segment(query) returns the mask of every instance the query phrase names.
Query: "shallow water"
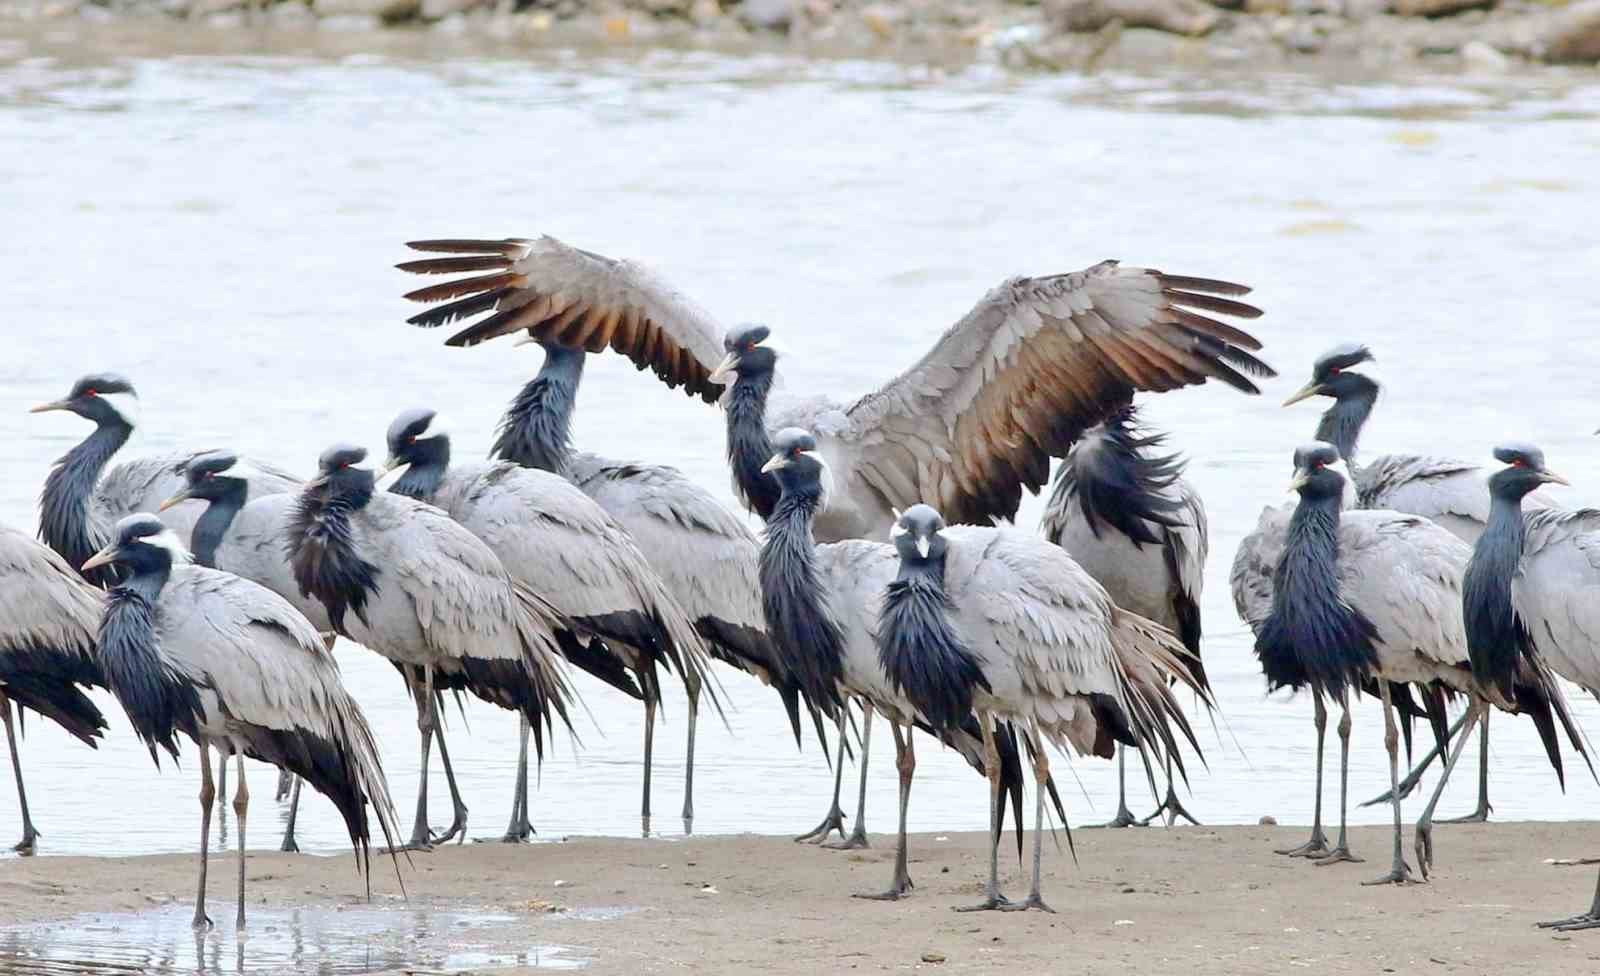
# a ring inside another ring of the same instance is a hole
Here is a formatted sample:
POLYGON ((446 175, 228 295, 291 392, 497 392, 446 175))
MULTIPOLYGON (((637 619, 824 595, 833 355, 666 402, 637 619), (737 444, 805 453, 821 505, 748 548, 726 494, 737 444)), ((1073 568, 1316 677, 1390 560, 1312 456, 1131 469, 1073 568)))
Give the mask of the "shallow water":
POLYGON ((581 970, 588 962, 581 950, 566 946, 542 945, 508 947, 512 927, 521 920, 510 915, 415 908, 253 909, 246 937, 237 936, 230 905, 217 905, 216 927, 200 935, 191 928, 193 910, 176 905, 134 913, 96 913, 40 924, 0 929, 0 970, 19 976, 115 976, 122 973, 305 974, 340 976, 406 970, 448 973, 516 966, 556 971, 581 970))
MULTIPOLYGON (((1225 583, 1234 547, 1264 505, 1283 500, 1290 451, 1314 429, 1314 407, 1278 408, 1325 347, 1357 339, 1375 346, 1388 393, 1362 447, 1480 457, 1501 437, 1536 438, 1574 483, 1573 500, 1600 500, 1600 407, 1593 403, 1595 222, 1600 219, 1600 87, 1558 76, 1479 89, 1425 79, 1369 87, 1292 78, 1015 78, 894 66, 665 54, 626 58, 508 52, 494 60, 399 48, 380 55, 281 51, 272 56, 122 55, 33 40, 0 46, 0 267, 6 268, 6 355, 0 362, 0 520, 33 526, 35 496, 51 461, 87 432, 75 417, 24 413, 90 370, 121 369, 137 381, 146 407, 140 450, 227 445, 304 472, 335 438, 376 445, 397 410, 424 403, 448 409, 462 457, 486 449, 497 414, 539 361, 525 350, 445 350, 441 335, 407 328, 402 241, 420 236, 553 234, 596 251, 645 259, 727 321, 767 320, 790 351, 790 389, 859 394, 909 363, 981 294, 1007 275, 1075 269, 1104 258, 1251 283, 1268 315, 1255 329, 1283 374, 1258 400, 1211 388, 1147 399, 1147 417, 1185 451, 1211 516, 1204 653, 1224 711, 1219 736, 1202 727, 1210 768, 1195 771, 1191 809, 1211 823, 1308 820, 1312 737, 1306 700, 1268 699, 1225 583)), ((156 771, 108 698, 112 729, 98 753, 31 722, 23 755, 43 852, 125 854, 194 848, 196 770, 156 771)), ((831 778, 812 740, 796 752, 775 695, 723 669, 728 722, 701 721, 695 831, 795 833, 819 819, 831 778)), ((575 434, 579 445, 611 456, 676 464, 730 501, 718 413, 657 385, 614 357, 591 358, 575 434)), ((544 765, 533 814, 542 835, 637 833, 642 711, 587 683, 581 748, 563 739, 544 765)), ((1577 772, 1562 795, 1526 722, 1495 721, 1493 803, 1500 819, 1593 817, 1600 788, 1577 772)), ((475 703, 450 728, 475 835, 498 835, 509 811, 515 721, 475 703)), ((336 652, 379 737, 405 824, 417 782, 414 715, 390 666, 344 643, 336 652)), ((985 822, 983 785, 952 755, 922 750, 911 817, 914 829, 980 828, 985 822)), ((657 742, 656 831, 679 831, 683 701, 674 695, 657 742)), ((1351 789, 1365 799, 1388 783, 1377 706, 1361 703, 1353 743, 1351 789)), ((1078 760, 1064 795, 1076 823, 1104 819, 1114 808, 1112 765, 1078 760)), ((873 744, 870 826, 892 825, 894 770, 881 724, 873 744)), ((346 842, 330 804, 314 798, 299 821, 304 848, 337 852, 346 842)), ((253 766, 251 846, 276 845, 270 769, 253 766)), ((20 833, 10 776, 0 776, 0 839, 20 833)), ((1472 751, 1444 811, 1470 803, 1472 751)), ((1600 709, 1573 696, 1583 723, 1600 730, 1600 709)), ((448 821, 442 778, 435 778, 434 823, 448 821)), ((1030 498, 1019 521, 1034 525, 1041 503, 1030 498)))

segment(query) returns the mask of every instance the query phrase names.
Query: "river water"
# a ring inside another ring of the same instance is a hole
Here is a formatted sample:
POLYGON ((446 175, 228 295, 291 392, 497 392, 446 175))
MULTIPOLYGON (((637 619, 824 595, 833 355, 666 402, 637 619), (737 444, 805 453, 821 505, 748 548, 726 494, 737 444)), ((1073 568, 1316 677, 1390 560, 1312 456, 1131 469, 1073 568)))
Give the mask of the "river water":
MULTIPOLYGON (((1146 415, 1193 459, 1190 472, 1211 513, 1204 652, 1223 710, 1218 735, 1201 722, 1210 769, 1195 772, 1191 808, 1208 823, 1309 819, 1312 733, 1306 699, 1268 698, 1226 585, 1233 550, 1263 505, 1283 501, 1290 451, 1313 430, 1315 407, 1278 408, 1324 347, 1359 339, 1375 347, 1387 393, 1363 447, 1479 457, 1500 437, 1536 439, 1574 483, 1570 498, 1600 503, 1600 403, 1594 402, 1600 86, 1557 75, 1481 88, 1425 79, 1361 85, 1288 78, 1021 78, 878 64, 706 56, 503 52, 484 60, 391 40, 364 55, 289 44, 270 56, 89 45, 44 35, 0 42, 0 266, 5 269, 4 357, 0 357, 0 521, 33 527, 36 493, 51 462, 87 431, 75 417, 24 413, 90 370, 123 370, 142 391, 146 421, 133 451, 226 445, 304 472, 336 438, 377 446, 396 411, 420 403, 448 409, 462 457, 486 449, 494 420, 539 358, 504 345, 460 352, 405 324, 405 239, 550 233, 596 251, 645 259, 727 321, 766 320, 788 348, 790 389, 859 394, 909 363, 982 293, 1008 275, 1067 271, 1106 258, 1254 284, 1266 357, 1285 374, 1255 400, 1210 387, 1147 399, 1146 415)), ((30 722, 23 754, 44 852, 126 854, 193 849, 197 771, 155 770, 111 699, 102 697, 113 728, 97 753, 42 722, 30 722)), ((812 741, 796 753, 775 696, 744 676, 722 670, 728 723, 701 722, 695 831, 785 833, 810 827, 822 812, 830 777, 812 741)), ((614 357, 591 359, 575 433, 579 445, 611 456, 677 465, 731 503, 718 413, 661 387, 614 357)), ((533 806, 540 835, 637 833, 641 710, 587 683, 581 750, 563 739, 544 768, 533 806)), ((1499 819, 1594 817, 1600 788, 1570 767, 1568 793, 1560 792, 1525 721, 1496 721, 1492 795, 1499 819)), ((474 835, 499 834, 509 810, 515 722, 476 703, 451 728, 474 835)), ((362 648, 340 644, 343 672, 374 725, 404 822, 416 787, 414 714, 391 667, 362 648)), ((983 783, 952 755, 921 749, 912 814, 914 829, 977 829, 985 823, 983 783)), ((674 693, 658 741, 655 830, 679 832, 683 702, 674 693)), ((1112 764, 1078 760, 1062 781, 1075 823, 1104 819, 1114 808, 1112 764)), ((1364 799, 1387 785, 1378 706, 1361 703, 1353 743, 1352 790, 1364 799)), ((873 745, 869 826, 892 826, 894 770, 882 725, 873 745)), ((303 846, 334 853, 345 843, 331 805, 313 798, 300 819, 303 846)), ((278 825, 268 768, 253 766, 252 844, 267 845, 278 825)), ((10 777, 0 775, 0 839, 20 833, 10 777)), ((1471 803, 1466 764, 1444 812, 1471 803)), ((1600 709, 1572 694, 1585 727, 1600 733, 1600 709)), ((434 793, 436 824, 448 820, 441 780, 434 793)), ((1041 503, 1030 498, 1019 520, 1035 525, 1041 503)))

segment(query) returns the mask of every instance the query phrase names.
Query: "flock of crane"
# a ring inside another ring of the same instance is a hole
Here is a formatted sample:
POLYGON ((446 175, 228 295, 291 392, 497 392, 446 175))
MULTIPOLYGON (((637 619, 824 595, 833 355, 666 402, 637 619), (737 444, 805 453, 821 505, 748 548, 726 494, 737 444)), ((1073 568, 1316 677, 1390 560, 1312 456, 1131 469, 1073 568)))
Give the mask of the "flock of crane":
MULTIPOLYGON (((724 329, 647 269, 544 239, 418 241, 404 272, 456 276, 406 296, 429 306, 409 321, 427 328, 477 317, 447 343, 461 347, 515 334, 544 347, 544 367, 511 401, 486 464, 454 461, 448 429, 432 407, 403 411, 388 429, 382 470, 355 444, 328 446, 309 482, 222 449, 112 462, 138 423, 135 388, 118 373, 87 375, 40 411, 71 411, 95 429, 54 466, 41 493, 39 539, 0 527, 0 697, 21 807, 23 852, 35 848, 10 706, 43 714, 91 746, 107 725, 85 689, 109 688, 156 762, 190 738, 200 755, 202 824, 195 925, 204 927, 209 818, 235 756, 239 925, 244 925, 246 756, 268 762, 333 800, 367 871, 375 824, 386 846, 420 848, 465 835, 465 815, 438 720, 444 692, 467 693, 519 714, 522 732, 507 841, 529 836, 528 739, 538 757, 576 703, 568 668, 587 672, 645 707, 642 816, 650 817, 653 726, 665 676, 678 675, 690 703, 683 817, 692 818, 694 736, 701 694, 717 705, 712 658, 750 674, 780 693, 798 746, 807 716, 825 751, 830 724, 837 738, 833 800, 821 824, 800 839, 865 845, 861 808, 848 838, 839 801, 852 702, 858 709, 862 791, 874 713, 889 720, 899 771, 899 848, 886 900, 911 890, 905 839, 918 729, 957 749, 989 782, 990 863, 983 909, 1038 909, 1046 793, 1065 822, 1049 769, 1051 747, 1120 761, 1117 826, 1127 826, 1126 750, 1139 754, 1153 794, 1163 768, 1166 798, 1148 819, 1188 817, 1175 787, 1198 743, 1174 691, 1186 686, 1204 711, 1214 706, 1201 657, 1200 593, 1209 540, 1204 506, 1161 436, 1140 425, 1132 397, 1216 380, 1249 395, 1271 376, 1255 337, 1215 317, 1258 318, 1241 285, 1104 263, 1073 274, 1008 280, 988 294, 905 372, 851 403, 773 393, 779 355, 764 325, 724 329), (736 496, 765 523, 764 536, 675 469, 576 452, 568 436, 586 356, 609 349, 723 411, 736 496), (370 729, 330 653, 340 636, 392 661, 416 704, 422 775, 410 838, 403 838, 370 729), (1008 800, 1021 836, 1023 756, 1037 781, 1030 895, 1011 902, 998 887, 998 846, 1008 800), (452 792, 453 823, 437 834, 428 825, 428 765, 435 742, 452 792), (1039 535, 1010 526, 1024 491, 1047 486, 1052 458, 1063 458, 1039 535)), ((1560 732, 1589 761, 1555 675, 1600 695, 1600 511, 1560 509, 1537 490, 1560 479, 1531 444, 1497 447, 1498 468, 1412 455, 1357 462, 1357 441, 1380 390, 1359 368, 1371 353, 1350 345, 1321 357, 1297 399, 1330 398, 1312 442, 1293 451, 1293 501, 1264 513, 1235 556, 1231 583, 1269 687, 1310 690, 1317 734, 1316 805, 1310 841, 1282 854, 1355 862, 1345 831, 1351 696, 1365 692, 1383 701, 1395 825, 1391 869, 1375 883, 1412 881, 1402 842, 1401 803, 1422 770, 1399 777, 1399 737, 1424 717, 1445 769, 1415 830, 1415 859, 1427 877, 1434 807, 1471 731, 1495 709, 1530 716, 1560 777, 1560 732), (1341 709, 1341 827, 1331 848, 1322 827, 1322 755, 1329 700, 1341 709), (1458 697, 1465 707, 1454 729, 1446 707, 1458 697)), ((1588 913, 1549 924, 1565 929, 1600 926, 1600 887, 1588 913)))

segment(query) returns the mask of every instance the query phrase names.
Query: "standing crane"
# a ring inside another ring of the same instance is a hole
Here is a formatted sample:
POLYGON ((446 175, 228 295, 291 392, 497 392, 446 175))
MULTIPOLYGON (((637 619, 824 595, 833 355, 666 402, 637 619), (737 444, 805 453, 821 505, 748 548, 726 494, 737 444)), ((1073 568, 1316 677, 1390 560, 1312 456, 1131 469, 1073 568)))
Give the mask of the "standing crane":
MULTIPOLYGON (((375 472, 359 465, 367 458, 365 448, 342 444, 329 447, 319 458, 319 473, 296 498, 285 543, 298 587, 326 607, 334 632, 376 650, 403 670, 416 704, 421 745, 417 810, 410 844, 421 849, 431 845, 427 816, 428 772, 432 735, 438 726, 437 690, 465 690, 490 703, 518 712, 532 728, 538 757, 558 715, 565 724, 570 694, 560 660, 558 632, 567 627, 560 615, 539 596, 511 578, 491 549, 437 508, 400 495, 375 492, 375 472)), ((458 798, 457 820, 465 818, 458 798)))
POLYGON ((21 812, 23 835, 13 850, 25 854, 34 854, 39 834, 30 816, 14 722, 20 723, 24 708, 51 719, 80 741, 94 749, 107 724, 84 689, 106 686, 94 649, 102 607, 101 597, 57 553, 9 527, 0 526, 0 718, 4 722, 21 812))
POLYGON ((117 523, 113 542, 86 560, 85 571, 114 564, 126 573, 125 580, 110 590, 98 635, 98 653, 110 689, 159 766, 158 746, 177 760, 180 733, 195 742, 200 754, 202 825, 194 928, 211 927, 205 908, 210 816, 215 795, 209 752, 214 744, 237 757, 237 787, 233 802, 239 834, 237 927, 245 927, 246 835, 249 794, 243 760, 246 755, 288 769, 328 797, 339 810, 370 888, 369 804, 383 836, 391 845, 398 828, 375 742, 363 713, 341 684, 338 668, 313 627, 282 598, 241 577, 192 565, 174 533, 152 514, 135 514, 117 523))
MULTIPOLYGON (((1166 435, 1149 433, 1140 426, 1135 407, 1130 404, 1088 431, 1068 452, 1041 520, 1042 535, 1064 548, 1079 566, 1104 587, 1116 606, 1154 621, 1177 635, 1188 653, 1185 659, 1197 684, 1209 694, 1210 690, 1201 659, 1201 597, 1208 542, 1206 512, 1199 495, 1182 476, 1184 464, 1180 456, 1159 454, 1166 435)), ((1198 823, 1178 799, 1169 759, 1166 797, 1151 815, 1138 821, 1126 805, 1126 756, 1124 748, 1118 752, 1119 810, 1106 827, 1144 826, 1165 812, 1170 825, 1180 817, 1198 823)))

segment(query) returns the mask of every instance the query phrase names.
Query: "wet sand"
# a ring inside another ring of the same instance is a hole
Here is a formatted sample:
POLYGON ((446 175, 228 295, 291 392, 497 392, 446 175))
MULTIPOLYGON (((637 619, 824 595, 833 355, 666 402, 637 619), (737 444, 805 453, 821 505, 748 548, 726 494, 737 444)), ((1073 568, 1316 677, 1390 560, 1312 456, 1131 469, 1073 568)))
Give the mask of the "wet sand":
MULTIPOLYGON (((1045 897, 1060 914, 956 914, 950 907, 977 900, 983 869, 982 837, 973 833, 913 836, 911 872, 918 888, 900 903, 851 900, 849 892, 880 890, 888 881, 893 838, 874 835, 872 851, 821 851, 774 837, 713 837, 672 842, 581 838, 518 847, 478 844, 415 855, 403 871, 410 899, 402 906, 394 873, 386 861, 374 875, 374 904, 408 911, 497 916, 494 947, 567 946, 562 965, 588 960, 587 971, 604 974, 895 971, 1046 973, 1183 972, 1187 974, 1285 973, 1303 967, 1326 973, 1593 972, 1600 968, 1600 930, 1562 935, 1535 928, 1535 921, 1574 914, 1589 905, 1597 868, 1551 866, 1545 858, 1600 854, 1600 823, 1515 824, 1437 828, 1435 879, 1425 886, 1366 888, 1357 883, 1386 869, 1388 848, 1381 828, 1353 830, 1352 847, 1368 861, 1323 868, 1270 853, 1304 839, 1305 827, 1238 827, 1075 832, 1080 864, 1046 846, 1045 897)), ((193 856, 118 858, 44 857, 0 863, 0 924, 9 927, 99 913, 181 913, 192 905, 193 856)), ((359 912, 362 890, 350 858, 261 853, 249 857, 250 903, 263 919, 292 906, 359 912)), ((210 914, 231 929, 232 852, 211 862, 210 914)), ((1027 890, 1012 849, 1001 883, 1014 896, 1027 890)), ((500 972, 543 972, 525 965, 500 972)))

